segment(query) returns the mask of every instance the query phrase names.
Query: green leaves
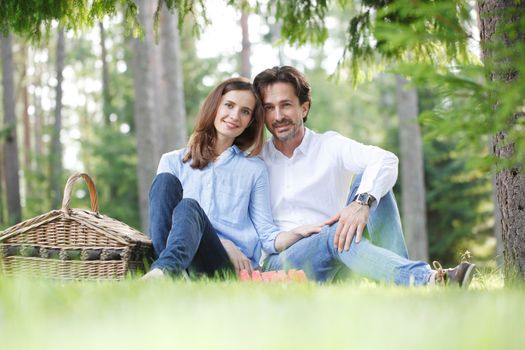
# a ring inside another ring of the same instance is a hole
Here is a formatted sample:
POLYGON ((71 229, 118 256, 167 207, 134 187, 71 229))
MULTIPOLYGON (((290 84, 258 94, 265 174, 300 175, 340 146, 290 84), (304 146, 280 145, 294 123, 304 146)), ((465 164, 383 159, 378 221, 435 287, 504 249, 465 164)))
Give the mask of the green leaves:
POLYGON ((327 40, 328 34, 324 21, 328 7, 328 1, 324 0, 307 0, 293 1, 280 0, 268 3, 269 8, 275 5, 275 14, 276 18, 281 19, 282 23, 281 33, 283 37, 287 39, 290 43, 295 44, 302 45, 308 42, 315 44, 320 44, 327 40))
POLYGON ((4 33, 13 32, 25 37, 38 40, 42 38, 42 34, 47 34, 51 28, 54 21, 58 22, 67 29, 78 30, 82 28, 93 26, 94 20, 100 20, 107 15, 111 16, 115 15, 118 7, 128 8, 125 11, 131 15, 136 15, 136 5, 130 0, 103 0, 85 1, 81 0, 67 1, 55 1, 33 0, 22 1, 10 0, 3 0, 0 5, 0 31, 4 33))

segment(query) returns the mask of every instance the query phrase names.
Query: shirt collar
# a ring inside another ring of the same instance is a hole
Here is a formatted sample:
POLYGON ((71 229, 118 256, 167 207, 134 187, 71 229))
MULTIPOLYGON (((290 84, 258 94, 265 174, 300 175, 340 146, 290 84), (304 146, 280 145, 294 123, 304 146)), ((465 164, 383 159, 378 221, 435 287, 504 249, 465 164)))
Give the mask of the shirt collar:
MULTIPOLYGON (((301 142, 294 152, 294 156, 297 152, 299 152, 303 154, 308 154, 312 139, 312 131, 306 127, 305 128, 305 133, 301 142)), ((273 142, 273 137, 269 141, 270 150, 274 160, 277 160, 279 156, 285 157, 275 146, 273 142)))
POLYGON ((295 152, 300 152, 303 154, 308 154, 308 151, 310 147, 312 138, 311 136, 312 132, 307 128, 305 126, 305 133, 302 141, 300 145, 297 147, 295 152))
POLYGON ((230 148, 230 152, 232 152, 236 155, 237 155, 243 152, 244 151, 240 150, 238 146, 234 145, 233 144, 230 148))
POLYGON ((228 148, 216 159, 214 163, 215 165, 219 165, 242 153, 242 151, 235 145, 233 145, 228 148))

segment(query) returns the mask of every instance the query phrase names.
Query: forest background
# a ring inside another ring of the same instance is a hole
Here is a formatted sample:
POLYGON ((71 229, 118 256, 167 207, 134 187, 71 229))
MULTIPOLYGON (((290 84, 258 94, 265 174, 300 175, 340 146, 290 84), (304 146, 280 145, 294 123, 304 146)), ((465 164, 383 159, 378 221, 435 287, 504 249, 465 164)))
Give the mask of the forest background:
MULTIPOLYGON (((313 105, 307 126, 317 131, 335 130, 358 141, 390 150, 400 156, 400 178, 395 187, 411 256, 415 258, 440 260, 445 264, 457 261, 467 249, 475 262, 495 268, 501 262, 502 250, 499 212, 493 189, 496 171, 491 160, 491 134, 466 118, 447 123, 439 122, 439 118, 453 110, 459 115, 471 106, 461 99, 465 90, 456 89, 457 94, 435 88, 441 76, 435 75, 425 80, 409 74, 401 59, 397 65, 388 64, 376 57, 357 63, 349 57, 349 18, 361 18, 370 2, 315 2, 322 21, 321 28, 307 19, 317 17, 301 5, 309 2, 233 2, 197 2, 188 16, 179 16, 163 7, 158 18, 156 1, 136 1, 143 30, 142 37, 137 40, 137 27, 131 26, 127 7, 116 8, 113 16, 106 16, 91 29, 79 31, 70 23, 65 28, 55 21, 44 32, 27 34, 28 30, 2 37, 2 117, 0 177, 0 230, 20 221, 60 207, 63 185, 72 171, 83 170, 93 177, 97 187, 101 212, 147 232, 147 192, 162 153, 184 146, 201 102, 212 87, 224 78, 241 75, 252 78, 261 70, 276 65, 292 65, 303 71, 313 87, 313 105), (13 153, 17 161, 16 182, 12 175, 13 153), (295 31, 289 32, 292 15, 297 15, 295 31), (15 116, 16 124, 10 124, 10 115, 15 116), (14 182, 18 188, 18 199, 14 192, 14 182)), ((480 19, 475 3, 460 2, 464 9, 462 23, 468 31, 464 54, 471 67, 480 67, 482 58, 479 34, 480 19)), ((470 82, 472 95, 486 77, 475 75, 457 78, 462 89, 470 82)), ((87 192, 78 186, 73 206, 87 206, 87 192)), ((406 40, 406 34, 399 30, 399 41, 406 40)))

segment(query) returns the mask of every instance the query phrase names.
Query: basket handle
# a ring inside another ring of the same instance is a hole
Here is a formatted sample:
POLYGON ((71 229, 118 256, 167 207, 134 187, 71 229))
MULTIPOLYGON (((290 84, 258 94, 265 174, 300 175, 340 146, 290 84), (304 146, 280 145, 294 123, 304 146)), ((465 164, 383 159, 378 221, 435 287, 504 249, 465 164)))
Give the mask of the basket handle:
POLYGON ((83 178, 86 182, 88 186, 90 196, 91 204, 91 210, 97 214, 99 214, 98 199, 95 186, 93 181, 89 175, 85 173, 78 172, 71 175, 68 179, 65 186, 63 199, 62 206, 61 210, 68 214, 70 210, 70 204, 71 200, 72 188, 74 184, 79 178, 83 178))

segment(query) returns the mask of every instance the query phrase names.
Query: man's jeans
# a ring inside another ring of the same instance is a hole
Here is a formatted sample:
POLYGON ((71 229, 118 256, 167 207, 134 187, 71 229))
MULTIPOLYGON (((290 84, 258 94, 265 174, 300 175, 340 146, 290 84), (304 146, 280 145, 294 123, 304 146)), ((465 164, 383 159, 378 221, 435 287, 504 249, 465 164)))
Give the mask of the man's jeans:
POLYGON ((183 189, 178 177, 168 173, 161 173, 156 176, 152 184, 149 195, 149 205, 150 237, 153 242, 155 261, 150 268, 159 268, 172 273, 177 273, 189 268, 193 271, 211 276, 220 271, 233 271, 233 267, 221 242, 209 220, 197 201, 187 198, 183 198, 183 189))
MULTIPOLYGON (((380 201, 378 206, 370 212, 369 221, 367 228, 370 239, 374 244, 364 238, 357 245, 353 239, 349 250, 339 253, 333 242, 338 223, 324 227, 320 232, 309 237, 302 239, 281 253, 270 255, 267 259, 264 266, 265 270, 296 269, 303 269, 312 280, 323 281, 330 280, 340 268, 345 266, 354 272, 377 281, 391 282, 401 285, 421 285, 427 283, 431 274, 431 269, 427 263, 419 261, 411 261, 407 259, 407 251, 402 231, 398 209, 392 191, 389 191, 380 201)), ((347 202, 352 202, 360 182, 360 175, 354 182, 347 202)))

